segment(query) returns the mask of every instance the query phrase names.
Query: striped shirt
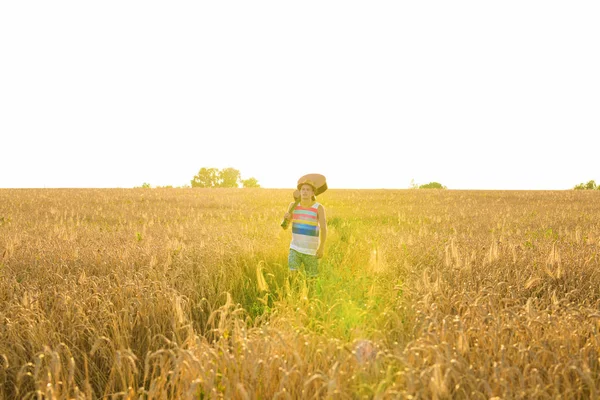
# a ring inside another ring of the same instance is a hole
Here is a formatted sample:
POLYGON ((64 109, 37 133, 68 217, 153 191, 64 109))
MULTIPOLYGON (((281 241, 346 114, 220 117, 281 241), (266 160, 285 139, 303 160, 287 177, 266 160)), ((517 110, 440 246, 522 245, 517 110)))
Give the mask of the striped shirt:
POLYGON ((290 247, 300 253, 311 255, 316 255, 319 244, 318 208, 320 203, 315 202, 312 206, 306 207, 299 205, 294 209, 292 219, 292 239, 290 247))

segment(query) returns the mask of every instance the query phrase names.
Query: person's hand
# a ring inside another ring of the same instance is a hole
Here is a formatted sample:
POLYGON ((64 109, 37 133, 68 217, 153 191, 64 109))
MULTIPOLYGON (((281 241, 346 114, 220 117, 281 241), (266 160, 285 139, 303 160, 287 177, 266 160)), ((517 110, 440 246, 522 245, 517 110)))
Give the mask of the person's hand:
POLYGON ((287 213, 284 215, 284 219, 288 220, 288 221, 290 220, 292 216, 291 213, 287 212, 289 213, 287 213))
POLYGON ((323 248, 319 248, 317 251, 316 256, 319 260, 320 259, 322 258, 324 253, 324 249, 323 248))

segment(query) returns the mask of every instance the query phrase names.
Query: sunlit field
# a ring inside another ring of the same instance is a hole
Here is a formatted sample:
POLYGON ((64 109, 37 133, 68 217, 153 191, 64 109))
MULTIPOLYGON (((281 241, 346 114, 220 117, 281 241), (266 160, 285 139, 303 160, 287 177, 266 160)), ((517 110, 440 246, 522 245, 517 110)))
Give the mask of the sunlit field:
POLYGON ((561 398, 594 398, 600 395, 600 192, 575 191, 537 192, 422 190, 330 190, 318 198, 326 206, 329 232, 325 256, 315 281, 287 273, 287 256, 291 233, 278 226, 292 198, 292 190, 244 189, 140 189, 40 190, 0 190, 0 397, 42 399, 129 399, 414 398, 418 399, 561 398))

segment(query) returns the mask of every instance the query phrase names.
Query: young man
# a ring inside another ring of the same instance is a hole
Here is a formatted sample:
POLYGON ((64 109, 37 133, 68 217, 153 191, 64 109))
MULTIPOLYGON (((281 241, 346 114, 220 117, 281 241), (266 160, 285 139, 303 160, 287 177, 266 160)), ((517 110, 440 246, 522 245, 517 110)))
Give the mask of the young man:
POLYGON ((318 265, 319 261, 323 256, 327 233, 327 226, 326 222, 325 209, 320 203, 316 202, 316 198, 314 194, 316 189, 315 184, 309 180, 304 180, 297 185, 300 192, 300 203, 295 208, 292 213, 286 213, 284 218, 292 222, 292 239, 288 258, 289 270, 296 271, 304 264, 306 275, 312 277, 318 275, 318 265))

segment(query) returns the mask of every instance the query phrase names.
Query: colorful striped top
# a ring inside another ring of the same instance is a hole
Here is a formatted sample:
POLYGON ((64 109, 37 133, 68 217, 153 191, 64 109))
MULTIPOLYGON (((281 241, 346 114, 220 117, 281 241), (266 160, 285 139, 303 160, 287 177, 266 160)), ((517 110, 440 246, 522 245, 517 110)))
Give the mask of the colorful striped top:
POLYGON ((318 208, 320 203, 315 202, 312 206, 306 207, 299 205, 294 209, 292 219, 292 239, 290 247, 300 253, 311 255, 316 255, 319 244, 318 208))

